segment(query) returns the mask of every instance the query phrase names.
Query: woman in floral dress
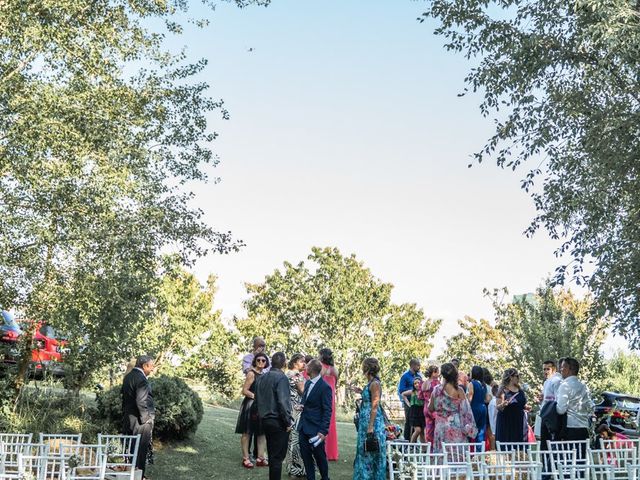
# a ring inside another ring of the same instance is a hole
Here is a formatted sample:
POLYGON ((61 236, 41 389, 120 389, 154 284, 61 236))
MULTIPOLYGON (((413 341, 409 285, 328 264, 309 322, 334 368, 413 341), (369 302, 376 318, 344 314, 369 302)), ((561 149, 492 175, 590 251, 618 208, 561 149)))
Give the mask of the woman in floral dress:
POLYGON ((297 477, 306 477, 304 464, 300 453, 299 438, 298 432, 296 427, 301 413, 301 397, 304 390, 305 379, 303 373, 305 366, 305 357, 301 354, 294 354, 291 358, 288 365, 289 370, 286 374, 289 381, 290 389, 290 395, 292 407, 292 415, 295 423, 293 428, 290 433, 289 441, 286 460, 287 472, 290 476, 297 477))
POLYGON ((362 396, 356 446, 356 455, 354 466, 353 480, 386 480, 386 437, 384 420, 380 404, 381 394, 380 380, 378 376, 380 368, 378 360, 374 358, 366 358, 362 366, 363 372, 369 382, 361 392, 362 396), (368 436, 377 438, 379 446, 378 450, 374 452, 365 452, 365 443, 368 436))
POLYGON ((449 362, 441 366, 441 373, 444 380, 444 384, 436 386, 431 395, 429 409, 435 418, 433 451, 437 453, 443 453, 442 443, 464 443, 477 436, 477 428, 469 402, 464 391, 458 384, 458 372, 454 365, 449 362))
POLYGON ((435 420, 431 411, 429 411, 430 398, 433 391, 440 384, 439 373, 439 367, 432 365, 428 367, 426 374, 426 379, 422 385, 422 398, 424 402, 425 430, 425 442, 433 445, 434 432, 435 424, 435 420))

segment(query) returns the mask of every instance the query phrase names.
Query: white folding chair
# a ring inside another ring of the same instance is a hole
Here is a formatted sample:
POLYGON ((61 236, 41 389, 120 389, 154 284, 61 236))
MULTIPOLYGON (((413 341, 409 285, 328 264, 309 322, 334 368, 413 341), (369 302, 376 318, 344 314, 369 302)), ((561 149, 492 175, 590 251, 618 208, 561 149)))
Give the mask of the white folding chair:
POLYGON ((394 458, 396 461, 394 467, 395 479, 413 479, 422 480, 421 474, 419 468, 425 465, 444 465, 444 454, 406 453, 400 456, 394 454, 394 458))
POLYGON ((540 463, 540 446, 539 442, 534 443, 522 442, 504 442, 496 441, 496 450, 502 452, 508 452, 512 453, 512 457, 514 462, 535 463, 540 463))
POLYGON ((482 472, 482 465, 505 465, 512 462, 512 452, 486 451, 483 452, 470 452, 468 455, 467 462, 471 469, 473 478, 477 478, 481 479, 484 478, 482 472))
POLYGON ((12 438, 13 442, 11 443, 6 443, 2 442, 2 449, 4 453, 4 462, 1 470, 7 478, 18 478, 19 474, 18 455, 40 456, 45 456, 49 453, 46 445, 40 444, 36 444, 27 442, 23 443, 18 440, 28 440, 32 438, 31 435, 21 435, 12 438))
POLYGON ((628 465, 627 468, 627 476, 628 480, 640 480, 640 465, 628 465))
POLYGON ((484 442, 478 442, 476 443, 443 443, 442 448, 445 455, 445 464, 451 466, 451 473, 454 474, 465 472, 468 466, 468 458, 470 453, 479 452, 484 451, 484 442))
POLYGON ((107 458, 106 463, 106 470, 111 478, 135 480, 135 468, 138 452, 140 440, 140 435, 108 435, 98 434, 98 444, 102 446, 107 458))
POLYGON ((599 440, 601 449, 631 448, 635 449, 637 457, 640 458, 640 438, 616 439, 611 440, 607 440, 600 438, 599 440))
POLYGON ((519 479, 536 480, 542 477, 542 465, 539 463, 520 463, 518 464, 508 464, 494 465, 486 464, 481 466, 481 478, 495 480, 512 480, 519 479))
POLYGON ((81 433, 77 434, 48 434, 40 433, 39 440, 40 438, 40 443, 49 445, 49 451, 52 453, 59 453, 61 445, 77 445, 81 444, 81 433))
POLYGON ((590 448, 589 441, 588 439, 584 440, 558 441, 548 441, 548 449, 551 451, 576 451, 576 463, 587 463, 588 459, 588 452, 590 448))
POLYGON ((575 450, 548 450, 541 452, 543 463, 543 470, 552 480, 564 480, 564 470, 570 468, 575 467, 577 463, 577 455, 575 450), (547 468, 545 469, 545 464, 547 468))
POLYGON ((106 471, 106 456, 101 445, 89 445, 85 444, 79 445, 70 445, 62 444, 60 448, 60 456, 63 460, 65 468, 65 475, 67 480, 79 480, 83 479, 90 480, 104 480, 106 471))
POLYGON ((465 480, 471 478, 471 472, 469 467, 462 473, 460 473, 458 468, 447 465, 421 465, 416 467, 414 479, 433 480, 465 480))
POLYGON ((560 466, 559 468, 563 478, 566 480, 615 480, 614 471, 611 465, 596 465, 588 463, 579 463, 572 466, 560 466))
POLYGON ((609 449, 593 450, 589 451, 590 456, 589 461, 593 464, 601 464, 613 466, 614 476, 617 479, 626 479, 627 475, 627 466, 638 464, 638 458, 636 448, 607 448, 609 449))
POLYGON ((64 461, 59 455, 52 455, 38 456, 18 454, 18 469, 22 479, 29 474, 37 480, 66 480, 64 465, 64 461))

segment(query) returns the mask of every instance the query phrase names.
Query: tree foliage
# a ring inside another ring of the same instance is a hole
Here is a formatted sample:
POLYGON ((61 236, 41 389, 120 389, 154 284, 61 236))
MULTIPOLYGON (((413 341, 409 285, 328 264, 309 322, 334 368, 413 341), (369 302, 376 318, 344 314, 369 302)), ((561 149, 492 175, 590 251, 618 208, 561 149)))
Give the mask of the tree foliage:
POLYGON ((252 336, 261 335, 266 339, 270 351, 303 352, 316 355, 320 347, 327 346, 333 350, 337 367, 340 371, 342 380, 347 383, 362 381, 360 368, 361 362, 366 356, 377 356, 381 362, 383 379, 390 383, 395 383, 411 357, 428 357, 432 347, 431 341, 441 322, 425 318, 424 313, 414 304, 395 305, 391 301, 392 285, 378 280, 354 255, 344 256, 335 248, 316 248, 308 256, 308 264, 303 261, 295 265, 285 261, 283 270, 276 270, 265 278, 264 283, 247 285, 249 297, 245 304, 248 314, 247 318, 236 319, 236 327, 248 345, 252 336))
POLYGON ((164 49, 163 39, 182 30, 176 19, 187 11, 186 1, 130 0, 56 0, 39 2, 0 2, 0 216, 3 220, 0 232, 0 304, 19 308, 32 320, 48 322, 69 335, 68 365, 73 385, 86 383, 93 365, 112 362, 127 355, 153 305, 160 251, 177 251, 184 261, 211 248, 224 253, 239 248, 228 233, 218 233, 201 221, 201 212, 189 206, 191 195, 180 187, 188 182, 207 179, 204 167, 218 163, 210 145, 217 135, 208 129, 206 116, 215 109, 227 118, 222 102, 207 97, 207 86, 194 78, 207 65, 205 59, 190 63, 183 54, 174 55, 164 49), (164 25, 164 30, 150 31, 147 25, 164 25))
POLYGON ((640 356, 635 353, 626 353, 619 351, 607 362, 606 369, 606 376, 607 380, 606 389, 612 391, 636 396, 640 396, 640 356))
POLYGON ((573 260, 557 268, 555 283, 562 283, 568 276, 586 285, 594 292, 593 317, 609 314, 615 320, 614 329, 638 346, 640 342, 640 193, 639 182, 640 114, 640 3, 628 0, 528 1, 432 0, 420 21, 430 17, 438 22, 435 33, 446 38, 446 48, 463 54, 476 63, 465 80, 474 92, 481 91, 485 95, 480 107, 483 115, 496 114, 496 132, 474 158, 479 162, 492 156, 500 167, 515 169, 529 165, 521 186, 532 194, 538 213, 527 232, 529 236, 542 226, 555 238, 562 241, 557 254, 569 253, 573 260))

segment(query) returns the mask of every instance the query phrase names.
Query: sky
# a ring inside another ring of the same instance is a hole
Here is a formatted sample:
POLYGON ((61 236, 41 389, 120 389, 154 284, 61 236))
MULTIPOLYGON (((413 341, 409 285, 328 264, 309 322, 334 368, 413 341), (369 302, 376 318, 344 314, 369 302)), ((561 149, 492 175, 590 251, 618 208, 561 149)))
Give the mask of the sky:
MULTIPOLYGON (((490 162, 468 168, 473 152, 479 150, 492 132, 493 122, 479 113, 480 93, 458 97, 471 64, 460 55, 444 50, 442 39, 433 35, 434 23, 416 21, 425 8, 424 2, 395 0, 276 0, 267 8, 218 4, 207 29, 187 29, 184 35, 169 42, 171 49, 186 47, 190 58, 207 58, 210 62, 200 78, 211 84, 211 96, 223 99, 231 117, 227 122, 214 113, 209 120, 219 135, 213 146, 222 163, 210 173, 221 182, 193 185, 194 205, 205 212, 205 221, 220 231, 230 231, 247 245, 238 253, 199 258, 194 271, 202 281, 212 272, 219 277, 216 304, 226 318, 243 314, 244 282, 260 282, 286 260, 295 263, 308 257, 312 246, 337 246, 344 255, 354 253, 379 279, 394 284, 393 301, 417 303, 428 317, 444 319, 435 343, 437 354, 461 317, 494 318, 490 302, 483 294, 483 288, 506 287, 514 294, 533 292, 559 265, 553 253, 558 244, 541 232, 531 239, 522 235, 536 212, 529 196, 519 188, 524 171, 502 170, 490 162)), ((624 342, 609 339, 605 348, 609 354, 624 342)))

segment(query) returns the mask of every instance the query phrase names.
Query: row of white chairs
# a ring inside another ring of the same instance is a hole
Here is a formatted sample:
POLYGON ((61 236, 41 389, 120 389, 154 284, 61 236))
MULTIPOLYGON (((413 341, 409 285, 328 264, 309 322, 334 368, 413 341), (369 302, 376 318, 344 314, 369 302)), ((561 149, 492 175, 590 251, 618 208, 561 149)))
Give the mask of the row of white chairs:
POLYGON ((542 478, 553 480, 572 480, 576 478, 611 480, 626 479, 640 480, 639 452, 640 440, 621 441, 602 441, 599 449, 590 449, 588 440, 582 441, 549 442, 547 451, 541 451, 539 443, 497 442, 497 452, 484 452, 484 443, 443 443, 443 453, 432 453, 430 444, 399 442, 388 442, 387 454, 390 480, 416 480, 441 478, 492 479, 525 479, 536 480, 542 478))
POLYGON ((31 434, 0 433, 0 480, 135 480, 135 465, 138 452, 140 435, 108 435, 98 434, 98 444, 81 444, 81 434, 40 434, 38 442, 34 442, 31 434))

